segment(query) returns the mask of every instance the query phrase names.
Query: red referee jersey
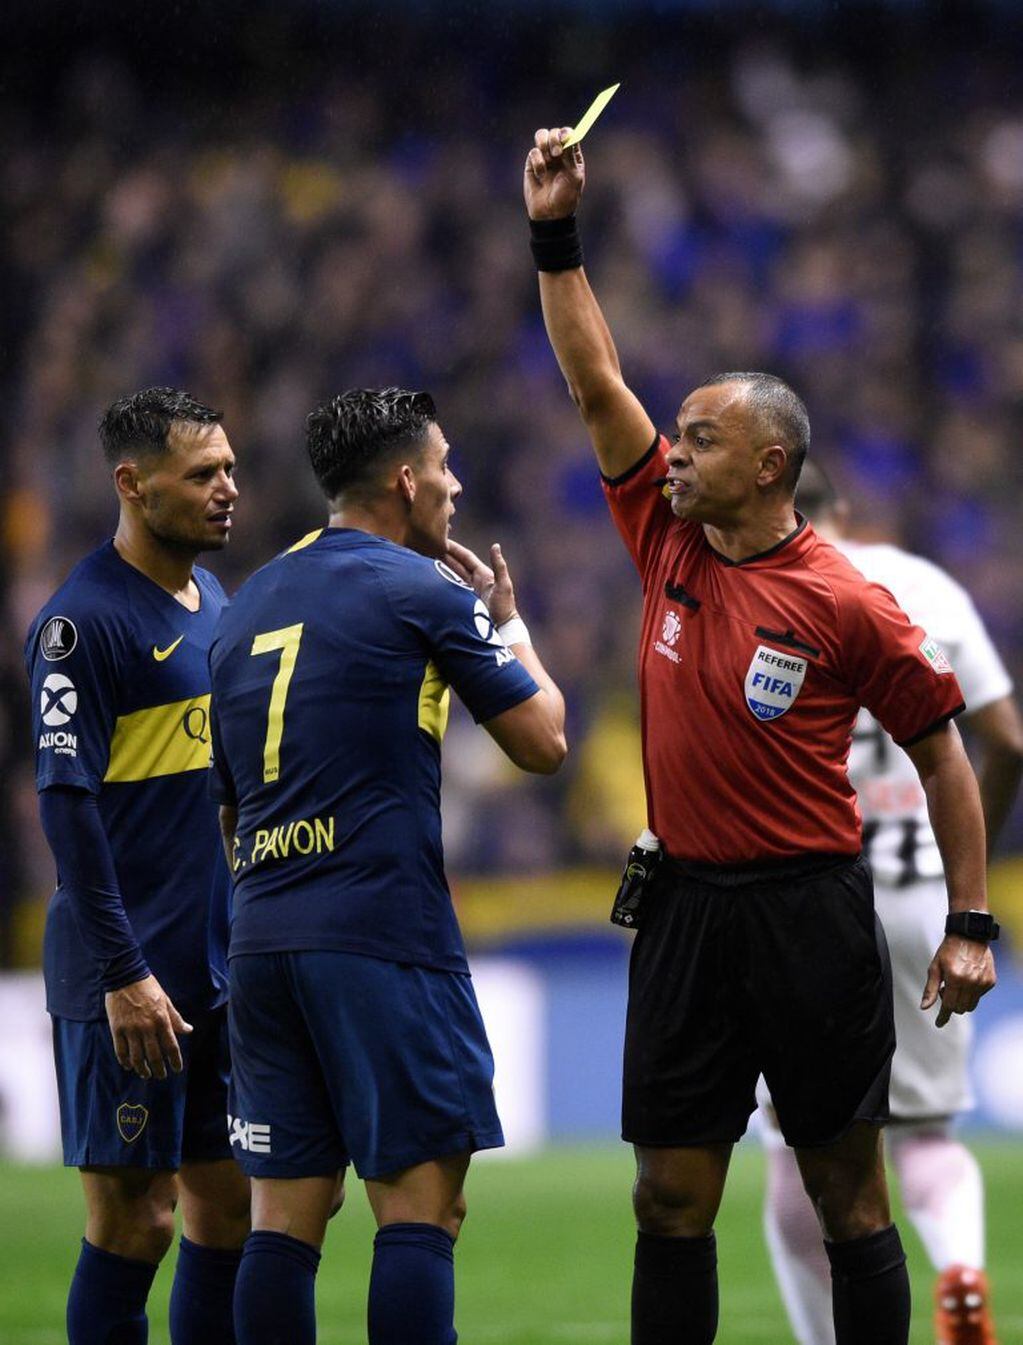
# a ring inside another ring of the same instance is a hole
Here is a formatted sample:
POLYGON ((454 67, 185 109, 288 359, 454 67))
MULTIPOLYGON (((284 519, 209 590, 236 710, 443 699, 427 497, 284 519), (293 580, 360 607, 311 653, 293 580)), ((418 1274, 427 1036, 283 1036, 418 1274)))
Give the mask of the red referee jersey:
POLYGON ((712 549, 700 525, 677 519, 655 481, 666 473, 663 438, 627 474, 603 484, 613 517, 643 579, 644 606, 638 663, 641 696, 643 753, 650 826, 673 857, 726 865, 814 852, 855 854, 861 847, 860 817, 846 767, 853 725, 860 705, 866 706, 898 743, 908 746, 965 708, 956 677, 940 648, 902 612, 887 589, 868 581, 805 521, 789 537, 768 551, 735 564, 712 549))

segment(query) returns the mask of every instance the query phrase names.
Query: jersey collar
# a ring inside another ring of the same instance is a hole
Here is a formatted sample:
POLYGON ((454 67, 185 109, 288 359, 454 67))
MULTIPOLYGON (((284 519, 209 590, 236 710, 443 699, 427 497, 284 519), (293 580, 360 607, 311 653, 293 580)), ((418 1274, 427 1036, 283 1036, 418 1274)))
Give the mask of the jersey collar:
POLYGON ((730 559, 719 552, 705 539, 705 545, 714 559, 724 566, 732 568, 779 565, 786 565, 802 556, 807 549, 814 535, 808 524, 808 520, 796 511, 797 526, 786 536, 770 548, 737 561, 730 559))

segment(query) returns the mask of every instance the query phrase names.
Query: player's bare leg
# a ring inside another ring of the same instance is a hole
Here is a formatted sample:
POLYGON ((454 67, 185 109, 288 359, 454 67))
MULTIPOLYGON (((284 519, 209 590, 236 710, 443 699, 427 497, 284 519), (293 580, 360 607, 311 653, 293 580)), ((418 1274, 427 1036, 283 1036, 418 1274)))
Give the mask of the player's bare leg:
POLYGON ((823 1232, 832 1269, 834 1322, 837 1345, 907 1345, 909 1328, 910 1296, 905 1257, 897 1230, 891 1222, 881 1132, 878 1126, 860 1122, 830 1145, 795 1150, 800 1170, 823 1232))
POLYGON ((177 1183, 173 1172, 136 1168, 80 1168, 86 1207, 85 1237, 67 1302, 68 1345, 93 1345, 96 1341, 116 1338, 130 1345, 147 1339, 146 1300, 158 1265, 173 1240, 177 1183))
POLYGON ((233 1159, 209 1162, 191 1162, 182 1164, 179 1174, 179 1196, 184 1235, 193 1242, 213 1249, 236 1250, 241 1248, 250 1229, 250 1182, 233 1159))
POLYGON ((636 1147, 637 1173, 632 1196, 638 1231, 632 1294, 632 1345, 709 1345, 716 1335, 718 1314, 716 1255, 713 1226, 721 1202, 732 1148, 731 1144, 675 1148, 636 1147))
POLYGON ((366 1191, 378 1225, 369 1294, 368 1319, 370 1345, 448 1345, 456 1339, 454 1328, 454 1279, 453 1248, 467 1211, 463 1188, 471 1156, 466 1152, 420 1164, 387 1177, 366 1181, 366 1191))
POLYGON ((252 1179, 252 1228, 254 1232, 271 1232, 283 1234, 306 1243, 317 1250, 323 1246, 327 1223, 333 1212, 342 1178, 339 1174, 291 1179, 257 1178, 252 1179))
POLYGON ((124 1168, 81 1168, 80 1172, 86 1203, 85 1239, 93 1246, 114 1255, 158 1265, 173 1241, 175 1227, 174 1216, 178 1195, 176 1178, 174 1172, 124 1168))
POLYGON ((237 1273, 250 1224, 250 1193, 248 1180, 233 1159, 181 1164, 178 1183, 183 1226, 170 1302, 170 1332, 172 1345, 234 1345, 233 1300, 237 1273))
POLYGON ((467 1212, 463 1188, 470 1161, 469 1154, 463 1153, 418 1165, 388 1177, 365 1181, 366 1193, 379 1228, 396 1223, 428 1223, 444 1229, 455 1240, 467 1212))

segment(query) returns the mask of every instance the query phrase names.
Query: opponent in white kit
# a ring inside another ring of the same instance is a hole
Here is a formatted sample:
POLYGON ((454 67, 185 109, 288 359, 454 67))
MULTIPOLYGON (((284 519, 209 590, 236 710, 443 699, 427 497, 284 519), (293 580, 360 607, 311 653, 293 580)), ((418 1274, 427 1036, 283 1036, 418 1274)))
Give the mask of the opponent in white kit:
MULTIPOLYGON (((937 1272, 936 1337, 940 1345, 995 1345, 986 1281, 982 1179, 975 1157, 953 1136, 953 1117, 973 1104, 966 1062, 973 1027, 969 1015, 953 1015, 939 1031, 935 1026, 936 1009, 920 1011, 920 998, 931 957, 942 936, 947 907, 942 865, 916 769, 866 710, 860 710, 848 766, 862 812, 864 850, 873 866, 876 907, 886 933, 892 959, 897 1045, 890 1086, 891 1122, 886 1131, 887 1153, 909 1215, 937 1272)), ((983 751, 978 768, 990 846, 1011 807, 1023 767, 1023 721, 1012 695, 1012 683, 966 590, 933 563, 891 545, 865 545, 842 539, 846 510, 822 471, 808 462, 800 482, 796 507, 871 580, 885 585, 912 619, 928 631, 951 661, 967 703, 964 720, 983 751)), ((769 1175, 764 1227, 779 1286, 799 1345, 833 1345, 830 1271, 814 1212, 805 1194, 792 1151, 786 1148, 765 1104, 769 1175)))

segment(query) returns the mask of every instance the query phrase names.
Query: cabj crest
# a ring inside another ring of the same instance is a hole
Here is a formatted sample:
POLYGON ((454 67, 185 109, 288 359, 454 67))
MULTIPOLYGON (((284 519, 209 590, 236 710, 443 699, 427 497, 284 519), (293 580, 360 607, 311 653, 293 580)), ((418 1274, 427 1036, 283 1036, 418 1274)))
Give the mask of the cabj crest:
POLYGON ((123 1102, 117 1109, 116 1116, 117 1128, 123 1140, 127 1143, 132 1143, 139 1138, 148 1120, 148 1109, 142 1105, 123 1102))

